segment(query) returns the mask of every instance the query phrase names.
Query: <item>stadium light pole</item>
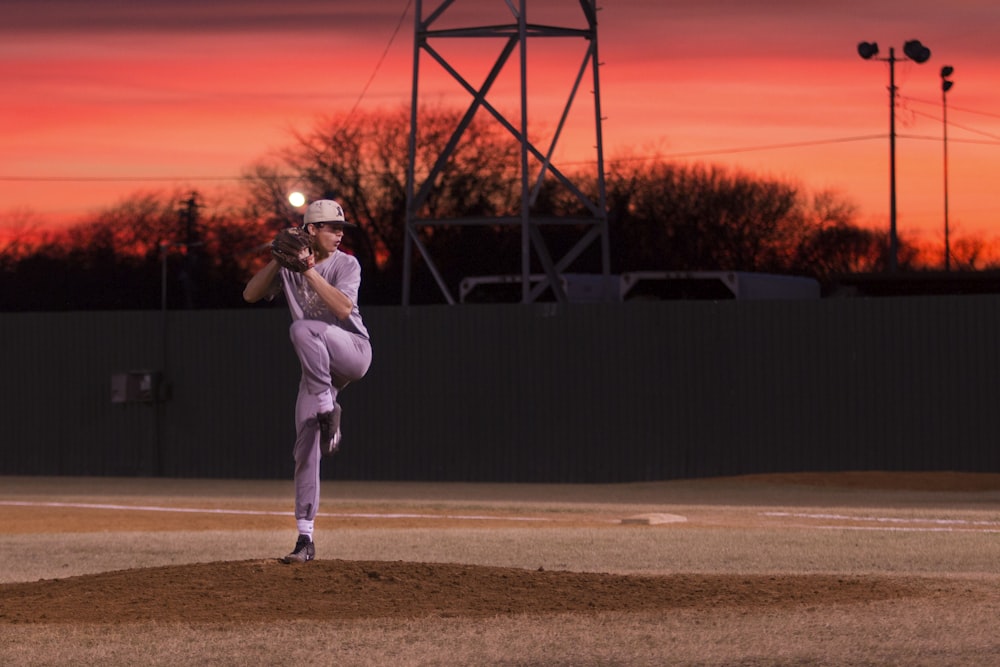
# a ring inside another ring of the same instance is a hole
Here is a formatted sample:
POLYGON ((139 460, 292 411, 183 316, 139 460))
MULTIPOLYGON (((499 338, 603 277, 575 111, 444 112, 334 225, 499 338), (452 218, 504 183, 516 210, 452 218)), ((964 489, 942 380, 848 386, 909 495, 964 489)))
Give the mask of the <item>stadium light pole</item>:
POLYGON ((866 60, 874 59, 889 62, 890 78, 889 86, 890 110, 890 234, 889 271, 893 273, 897 271, 898 259, 897 215, 896 198, 896 146, 895 113, 896 94, 897 88, 895 84, 895 63, 900 60, 910 60, 918 64, 922 64, 930 58, 931 51, 918 40, 910 40, 904 43, 904 58, 896 58, 895 49, 890 46, 888 58, 877 58, 879 51, 877 42, 862 42, 858 44, 857 50, 860 57, 866 60))
POLYGON ((945 66, 940 69, 942 97, 943 121, 943 163, 944 185, 944 267, 946 272, 950 271, 950 249, 949 226, 949 201, 948 178, 947 115, 947 93, 955 83, 948 78, 954 73, 954 68, 950 66, 945 66))

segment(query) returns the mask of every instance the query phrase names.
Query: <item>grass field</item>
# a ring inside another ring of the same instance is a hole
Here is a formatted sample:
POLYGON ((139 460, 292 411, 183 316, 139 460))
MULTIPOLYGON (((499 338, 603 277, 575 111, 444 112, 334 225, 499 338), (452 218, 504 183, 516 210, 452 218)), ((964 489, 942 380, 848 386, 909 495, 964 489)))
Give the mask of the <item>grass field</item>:
POLYGON ((0 663, 10 665, 606 665, 1000 665, 997 622, 1000 601, 1000 475, 944 473, 841 473, 767 476, 612 485, 504 485, 325 482, 317 532, 317 560, 299 567, 276 562, 295 542, 291 482, 0 477, 0 663))

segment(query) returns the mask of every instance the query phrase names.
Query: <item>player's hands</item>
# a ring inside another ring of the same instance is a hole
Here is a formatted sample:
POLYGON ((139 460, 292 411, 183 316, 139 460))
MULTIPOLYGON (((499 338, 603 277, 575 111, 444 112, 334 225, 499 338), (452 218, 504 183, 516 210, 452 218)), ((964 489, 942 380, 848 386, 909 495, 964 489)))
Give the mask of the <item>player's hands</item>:
POLYGON ((313 253, 311 237, 304 229, 297 227, 290 227, 280 231, 271 243, 271 250, 272 256, 281 266, 296 272, 303 272, 315 266, 315 258, 313 253))

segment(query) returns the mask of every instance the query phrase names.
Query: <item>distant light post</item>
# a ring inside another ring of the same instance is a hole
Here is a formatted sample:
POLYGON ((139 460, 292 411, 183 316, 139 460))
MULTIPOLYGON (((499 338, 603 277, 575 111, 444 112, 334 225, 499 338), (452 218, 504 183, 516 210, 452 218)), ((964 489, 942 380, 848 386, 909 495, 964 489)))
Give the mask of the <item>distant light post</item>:
POLYGON ((203 245, 199 242, 190 244, 160 240, 159 245, 159 251, 161 263, 161 299, 160 338, 159 380, 154 387, 154 402, 156 406, 154 431, 155 430, 153 461, 154 474, 158 475, 162 473, 163 427, 165 420, 165 409, 164 402, 169 392, 168 388, 167 353, 168 321, 167 298, 167 260, 169 252, 172 248, 181 248, 187 251, 188 245, 203 245))
POLYGON ((896 220, 896 146, 895 113, 896 92, 895 77, 895 63, 899 60, 904 60, 908 59, 920 65, 930 59, 931 51, 918 40, 911 40, 904 43, 903 50, 906 58, 896 59, 894 48, 890 47, 888 58, 875 58, 880 51, 876 42, 860 42, 857 48, 858 54, 865 60, 874 59, 889 62, 890 76, 889 91, 890 105, 890 246, 889 269, 893 273, 897 271, 898 242, 896 220))
POLYGON ((954 68, 950 66, 943 66, 940 71, 942 82, 943 134, 943 162, 944 184, 944 262, 945 272, 950 271, 949 213, 948 180, 947 116, 947 93, 955 83, 947 78, 954 73, 954 68))
POLYGON ((161 262, 161 348, 160 369, 162 373, 166 374, 167 355, 167 260, 170 248, 180 248, 186 251, 191 247, 202 246, 203 242, 200 241, 191 243, 161 241, 159 244, 159 251, 161 262))

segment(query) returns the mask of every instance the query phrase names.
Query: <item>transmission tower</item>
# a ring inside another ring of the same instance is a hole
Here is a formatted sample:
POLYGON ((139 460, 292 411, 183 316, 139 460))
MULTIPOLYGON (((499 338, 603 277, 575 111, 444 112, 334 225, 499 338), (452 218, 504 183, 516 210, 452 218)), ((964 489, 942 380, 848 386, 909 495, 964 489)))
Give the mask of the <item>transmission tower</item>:
POLYGON ((566 11, 583 12, 576 16, 577 28, 528 23, 527 0, 465 0, 443 0, 426 12, 423 0, 416 0, 413 72, 407 181, 403 279, 403 305, 409 305, 416 250, 449 305, 456 303, 453 287, 448 285, 438 261, 433 258, 428 240, 436 227, 452 225, 503 225, 520 227, 520 279, 522 304, 536 301, 548 288, 560 303, 568 300, 561 278, 585 252, 598 244, 604 286, 609 285, 610 260, 601 121, 596 0, 578 0, 578 9, 568 2, 566 11), (486 114, 509 132, 519 145, 520 214, 504 217, 431 218, 425 214, 427 199, 477 112, 486 114), (535 145, 528 132, 528 44, 544 39, 562 40, 558 47, 582 45, 582 59, 559 117, 553 119, 554 129, 544 146, 535 145), (439 156, 423 172, 418 183, 415 166, 420 125, 420 61, 426 55, 469 95, 469 104, 439 156), (592 78, 593 144, 596 150, 595 171, 585 176, 588 185, 582 185, 579 168, 569 177, 552 160, 579 89, 589 73, 592 78), (480 48, 460 52, 481 55, 488 51, 488 39, 501 47, 495 61, 483 80, 476 86, 460 71, 461 63, 451 62, 442 53, 443 42, 460 38, 485 40, 480 48), (537 198, 547 179, 555 179, 584 213, 573 217, 542 216, 535 211, 537 198), (517 119, 508 119, 491 100, 494 85, 507 67, 518 66, 520 113, 517 119), (505 20, 509 15, 512 21, 471 26, 444 27, 450 14, 482 17, 485 3, 496 3, 505 20), (549 250, 544 229, 579 230, 579 235, 568 247, 564 240, 558 257, 549 250))

